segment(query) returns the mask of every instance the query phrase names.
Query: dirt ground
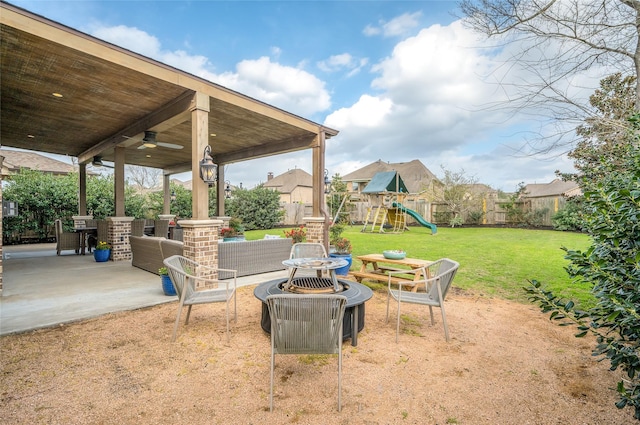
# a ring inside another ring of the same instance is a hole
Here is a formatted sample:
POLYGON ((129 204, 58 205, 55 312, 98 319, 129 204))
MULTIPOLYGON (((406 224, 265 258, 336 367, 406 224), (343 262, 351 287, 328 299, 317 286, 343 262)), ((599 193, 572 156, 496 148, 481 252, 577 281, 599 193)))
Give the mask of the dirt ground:
POLYGON ((445 342, 440 311, 436 309, 436 324, 431 327, 426 307, 403 304, 403 319, 399 344, 395 343, 395 314, 385 323, 386 295, 376 292, 366 306, 365 328, 359 335, 357 348, 348 339, 343 346, 343 410, 337 413, 337 356, 276 356, 274 411, 269 413, 270 339, 259 326, 261 305, 250 286, 238 290, 238 323, 232 325, 230 342, 225 341, 223 304, 195 306, 188 326, 181 326, 176 343, 169 342, 178 304, 172 303, 17 335, 0 338, 1 384, 0 418, 4 424, 253 424, 273 423, 320 424, 632 424, 632 410, 616 410, 614 388, 620 373, 608 371, 608 364, 591 358, 592 340, 573 338, 574 330, 553 325, 536 307, 454 291, 445 303, 452 341, 445 342))

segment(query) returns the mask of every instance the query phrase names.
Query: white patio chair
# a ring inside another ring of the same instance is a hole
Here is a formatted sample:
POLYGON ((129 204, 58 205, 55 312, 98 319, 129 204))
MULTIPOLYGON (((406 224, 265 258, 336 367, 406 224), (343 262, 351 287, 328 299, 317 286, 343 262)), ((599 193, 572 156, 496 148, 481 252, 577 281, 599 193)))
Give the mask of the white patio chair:
POLYGON ((165 259, 163 263, 167 268, 179 299, 179 306, 171 342, 175 341, 178 327, 183 306, 187 305, 188 307, 185 325, 188 324, 192 306, 198 304, 225 302, 226 306, 226 326, 227 340, 229 340, 229 303, 233 297, 234 307, 234 322, 237 322, 237 302, 236 297, 237 275, 236 270, 207 267, 180 255, 175 255, 165 259))
POLYGON ((311 294, 307 295, 293 294, 268 295, 266 302, 268 306, 271 322, 271 335, 270 410, 273 411, 273 393, 275 354, 338 354, 338 411, 341 411, 342 346, 343 320, 347 300, 345 296, 334 294, 311 294))
MULTIPOLYGON (((328 256, 324 245, 320 243, 302 242, 293 244, 290 254, 290 259, 305 258, 327 258, 328 256)), ((297 277, 322 277, 323 271, 319 270, 316 271, 299 269, 295 271, 297 277)), ((294 269, 290 267, 289 274, 293 273, 294 269)), ((325 271, 325 276, 329 275, 329 271, 325 271)))
POLYGON ((387 306, 386 320, 388 323, 389 317, 389 304, 392 297, 397 301, 397 312, 396 343, 398 342, 398 338, 400 323, 400 302, 428 305, 430 313, 431 323, 433 326, 434 322, 433 307, 440 307, 444 326, 446 341, 449 342, 449 336, 444 305, 444 300, 459 267, 459 263, 449 259, 445 258, 436 261, 423 268, 413 270, 389 271, 387 306), (422 273, 422 280, 412 281, 408 290, 403 288, 403 282, 398 283, 398 290, 392 289, 391 277, 395 274, 414 274, 419 271, 422 273), (412 292, 414 285, 418 286, 418 292, 412 292), (425 292, 420 292, 422 288, 425 292))
POLYGON ((319 243, 302 242, 293 244, 290 255, 290 259, 301 258, 327 258, 328 256, 324 245, 319 243))

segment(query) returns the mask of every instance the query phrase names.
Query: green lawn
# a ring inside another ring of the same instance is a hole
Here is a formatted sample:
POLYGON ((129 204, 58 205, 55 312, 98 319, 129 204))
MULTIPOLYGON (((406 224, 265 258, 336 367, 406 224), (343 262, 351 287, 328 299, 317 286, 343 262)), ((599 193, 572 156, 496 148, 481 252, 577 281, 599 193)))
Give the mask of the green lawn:
MULTIPOLYGON (((401 234, 381 233, 361 233, 362 226, 347 226, 343 236, 351 240, 353 247, 353 269, 358 269, 361 265, 355 257, 362 254, 379 253, 387 249, 403 249, 409 257, 431 260, 447 257, 459 262, 460 267, 453 286, 480 294, 527 302, 522 287, 528 285, 527 280, 536 279, 559 295, 576 300, 582 305, 591 304, 593 299, 588 286, 571 283, 564 268, 568 264, 561 247, 583 250, 589 246, 589 236, 582 234, 543 230, 482 228, 455 228, 439 227, 436 235, 432 235, 429 229, 422 227, 413 227, 401 234)), ((247 232, 247 239, 260 239, 266 233, 284 236, 283 229, 247 232)))

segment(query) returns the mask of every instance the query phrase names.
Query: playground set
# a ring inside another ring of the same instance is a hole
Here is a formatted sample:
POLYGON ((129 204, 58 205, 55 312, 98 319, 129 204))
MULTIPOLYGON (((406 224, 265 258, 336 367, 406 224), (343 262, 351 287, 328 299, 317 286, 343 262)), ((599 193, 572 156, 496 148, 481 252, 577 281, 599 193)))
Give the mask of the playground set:
POLYGON ((372 179, 362 191, 363 194, 369 195, 371 205, 368 209, 361 232, 380 232, 400 233, 407 230, 407 215, 410 215, 419 224, 430 229, 433 235, 437 233, 437 226, 427 221, 417 212, 405 207, 402 203, 408 194, 408 191, 402 179, 398 173, 394 171, 388 171, 375 174, 372 179))

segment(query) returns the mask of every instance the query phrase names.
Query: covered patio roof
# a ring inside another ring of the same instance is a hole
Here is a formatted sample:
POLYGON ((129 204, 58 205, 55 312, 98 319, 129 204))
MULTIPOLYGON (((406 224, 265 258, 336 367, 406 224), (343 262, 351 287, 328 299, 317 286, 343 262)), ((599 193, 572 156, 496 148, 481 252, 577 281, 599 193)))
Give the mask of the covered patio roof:
MULTIPOLYGON (((0 137, 3 146, 13 147, 77 157, 80 163, 90 163, 94 156, 101 156, 103 160, 115 161, 115 147, 125 148, 125 164, 159 168, 170 174, 192 170, 193 160, 193 111, 197 93, 208 96, 208 141, 215 162, 220 165, 304 149, 319 148, 324 158, 324 139, 336 135, 337 131, 305 119, 180 70, 109 43, 9 4, 2 2, 0 17, 1 126, 0 137), (140 149, 145 131, 155 131, 158 142, 182 146, 182 150, 162 147, 140 149)), ((321 170, 314 170, 321 175, 324 167, 322 158, 321 170)))

